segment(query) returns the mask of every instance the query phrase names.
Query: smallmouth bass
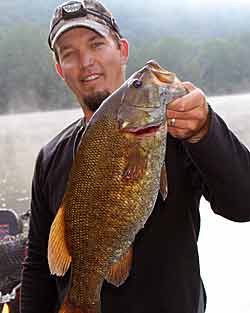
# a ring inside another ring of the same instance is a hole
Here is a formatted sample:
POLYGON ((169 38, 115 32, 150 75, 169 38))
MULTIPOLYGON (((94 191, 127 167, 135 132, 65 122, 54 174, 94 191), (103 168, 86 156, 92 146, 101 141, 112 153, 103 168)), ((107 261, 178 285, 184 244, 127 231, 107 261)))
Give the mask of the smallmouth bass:
POLYGON ((59 313, 101 313, 100 293, 104 279, 113 284, 119 286, 124 283, 129 275, 133 256, 133 242, 136 235, 144 226, 154 207, 159 190, 165 200, 167 196, 167 178, 165 162, 167 127, 166 122, 166 107, 169 102, 188 93, 174 74, 162 68, 154 61, 149 61, 144 67, 135 73, 116 91, 105 100, 90 120, 82 136, 70 174, 67 188, 60 207, 51 228, 48 249, 48 259, 51 273, 60 276, 64 275, 71 264, 71 279, 69 291, 59 313))

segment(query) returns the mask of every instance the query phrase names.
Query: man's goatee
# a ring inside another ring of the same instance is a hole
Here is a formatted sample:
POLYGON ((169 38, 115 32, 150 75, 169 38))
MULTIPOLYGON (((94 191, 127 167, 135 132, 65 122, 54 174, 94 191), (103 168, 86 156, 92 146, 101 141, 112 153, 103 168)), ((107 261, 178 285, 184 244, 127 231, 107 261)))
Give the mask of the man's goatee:
POLYGON ((104 90, 104 91, 97 92, 87 96, 84 99, 84 103, 87 107, 87 108, 93 112, 95 112, 100 106, 105 99, 111 94, 108 90, 104 90))

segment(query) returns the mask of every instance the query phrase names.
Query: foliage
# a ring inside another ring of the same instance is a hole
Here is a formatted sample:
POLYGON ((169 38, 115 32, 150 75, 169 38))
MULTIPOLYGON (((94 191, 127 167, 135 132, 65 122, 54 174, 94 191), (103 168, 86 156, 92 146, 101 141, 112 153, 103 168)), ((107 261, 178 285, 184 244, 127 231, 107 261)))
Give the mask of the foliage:
POLYGON ((55 72, 53 57, 49 53, 47 45, 45 40, 46 36, 45 32, 31 25, 21 25, 10 30, 1 36, 0 45, 0 59, 5 61, 0 63, 0 71, 2 74, 0 78, 0 113, 7 113, 25 111, 44 110, 62 108, 72 105, 73 99, 71 95, 64 86, 64 84, 55 72))
MULTIPOLYGON (((147 6, 143 5, 142 0, 133 0, 133 6, 128 6, 116 0, 106 0, 105 2, 112 10, 117 17, 123 33, 130 40, 130 57, 127 70, 128 76, 139 68, 149 59, 155 59, 163 66, 176 73, 180 79, 191 81, 209 94, 219 94, 241 92, 249 92, 250 82, 250 64, 249 60, 250 42, 250 34, 243 30, 247 27, 250 16, 249 10, 240 11, 236 8, 215 12, 214 8, 204 11, 191 9, 188 5, 188 1, 184 3, 176 1, 176 5, 165 2, 160 6, 155 6, 154 2, 150 0, 147 6), (218 18, 215 24, 210 17, 218 18)), ((1 1, 0 8, 3 13, 0 23, 0 73, 0 113, 54 109, 72 107, 75 103, 74 99, 62 81, 55 72, 53 56, 49 51, 47 44, 47 38, 49 18, 55 6, 62 1, 58 0, 38 0, 34 2, 26 0, 1 1)))

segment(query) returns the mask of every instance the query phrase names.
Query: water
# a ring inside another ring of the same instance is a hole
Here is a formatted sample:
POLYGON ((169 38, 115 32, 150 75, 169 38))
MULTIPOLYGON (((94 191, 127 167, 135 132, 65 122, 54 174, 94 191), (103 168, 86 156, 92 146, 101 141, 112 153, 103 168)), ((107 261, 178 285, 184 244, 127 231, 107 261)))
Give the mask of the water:
MULTIPOLYGON (((199 245, 201 272, 208 296, 207 313, 218 313, 222 312, 231 313, 250 313, 250 298, 249 294, 250 286, 250 249, 248 248, 250 235, 250 223, 234 223, 212 213, 208 203, 204 199, 201 204, 201 231, 199 241, 199 245)), ((215 111, 220 114, 241 141, 250 149, 250 94, 238 95, 223 97, 210 98, 209 101, 212 105, 215 111)))
POLYGON ((29 207, 30 197, 30 188, 35 161, 37 155, 41 146, 48 142, 51 138, 67 125, 81 116, 81 111, 80 110, 71 110, 37 113, 0 116, 0 123, 1 127, 0 132, 0 159, 1 163, 0 172, 0 207, 14 208, 19 214, 29 207))
MULTIPOLYGON (((250 313, 250 299, 249 295, 250 285, 250 251, 248 241, 250 237, 250 223, 239 224, 228 221, 212 213, 207 202, 202 199, 201 212, 201 231, 199 241, 199 245, 201 265, 201 271, 208 295, 207 313, 218 313, 222 312, 233 313, 250 313)), ((0 116, 0 159, 1 163, 0 172, 0 207, 13 208, 19 213, 23 212, 29 207, 30 197, 30 188, 35 159, 40 147, 67 125, 81 116, 81 109, 51 112, 0 116)), ((212 106, 225 120, 229 126, 246 145, 250 148, 250 94, 221 97, 213 97, 208 100, 212 106)))

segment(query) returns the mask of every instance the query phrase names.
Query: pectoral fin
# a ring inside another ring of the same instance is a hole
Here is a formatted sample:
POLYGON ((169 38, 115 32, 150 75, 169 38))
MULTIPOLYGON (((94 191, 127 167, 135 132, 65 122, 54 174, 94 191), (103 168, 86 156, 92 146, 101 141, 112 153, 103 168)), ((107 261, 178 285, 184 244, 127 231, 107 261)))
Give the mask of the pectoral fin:
POLYGON ((130 148, 130 151, 128 157, 128 161, 127 166, 123 174, 123 178, 127 179, 131 179, 135 180, 140 179, 144 174, 145 169, 146 171, 147 165, 147 158, 144 153, 144 150, 138 145, 136 144, 130 148))
POLYGON ((133 247, 131 246, 128 250, 128 252, 117 262, 112 266, 108 274, 105 278, 108 282, 118 287, 125 282, 127 278, 129 275, 132 264, 133 252, 133 247))
POLYGON ((160 191, 164 201, 166 200, 168 192, 168 188, 167 173, 165 162, 164 162, 161 170, 160 183, 160 191))
POLYGON ((63 276, 67 271, 71 263, 71 259, 65 239, 65 233, 64 212, 64 208, 60 207, 51 228, 49 236, 48 249, 48 261, 51 274, 55 274, 58 276, 63 276))

